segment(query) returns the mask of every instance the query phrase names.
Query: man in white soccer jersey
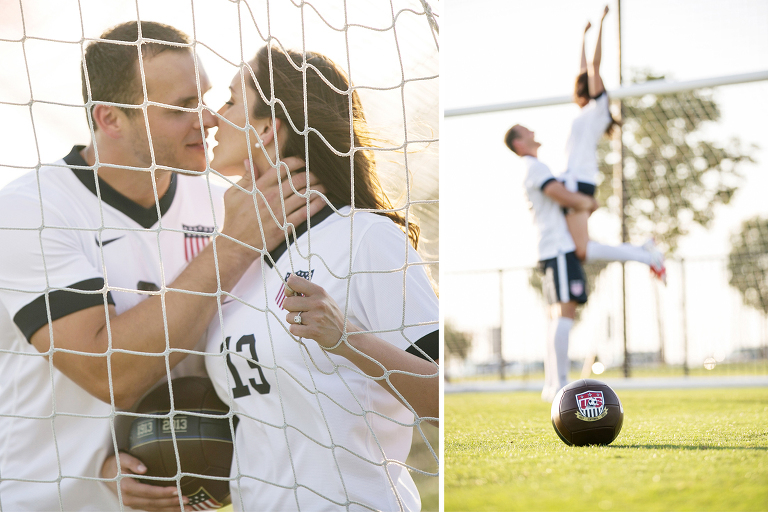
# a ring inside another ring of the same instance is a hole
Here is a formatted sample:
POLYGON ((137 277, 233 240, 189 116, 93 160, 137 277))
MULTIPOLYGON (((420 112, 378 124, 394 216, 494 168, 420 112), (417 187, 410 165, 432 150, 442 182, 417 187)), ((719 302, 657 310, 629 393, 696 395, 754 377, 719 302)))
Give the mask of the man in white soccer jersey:
MULTIPOLYGON (((93 135, 91 146, 76 146, 64 159, 21 177, 0 191, 0 233, 4 247, 0 256, 0 510, 116 510, 119 506, 117 499, 98 478, 105 458, 114 450, 112 423, 116 410, 128 408, 187 354, 165 350, 195 350, 217 309, 216 290, 230 290, 260 253, 220 236, 208 244, 209 235, 218 231, 259 250, 275 248, 285 236, 260 204, 265 240, 261 238, 252 196, 233 190, 227 193, 192 173, 206 171, 205 136, 217 120, 202 104, 201 94, 210 87, 205 73, 190 47, 188 36, 171 27, 151 22, 131 23, 119 25, 88 46, 85 53, 84 94, 93 135), (141 63, 135 42, 141 37, 147 40, 141 44, 141 63)), ((260 177, 256 184, 279 212, 281 191, 274 178, 260 177)), ((297 204, 286 198, 286 220, 299 225, 308 214, 303 198, 297 204)), ((153 506, 179 506, 174 488, 155 488, 153 506)), ((296 175, 293 185, 300 189, 304 179, 296 175)), ((303 166, 299 161, 289 163, 293 169, 303 166)), ((323 204, 312 203, 310 214, 323 204)), ((246 179, 241 183, 247 190, 252 184, 246 179)))
MULTIPOLYGON (((576 307, 587 302, 587 285, 581 261, 576 254, 576 247, 568 228, 563 209, 592 212, 596 210, 598 206, 594 198, 588 195, 568 190, 564 184, 556 179, 548 167, 536 157, 541 144, 535 140, 535 132, 516 124, 505 134, 505 145, 522 159, 527 171, 524 184, 539 234, 539 265, 544 275, 543 290, 548 304, 560 306, 548 333, 545 361, 545 382, 541 399, 551 402, 558 390, 567 384, 569 362, 568 355, 569 335, 574 322, 576 307)), ((589 241, 585 261, 637 261, 649 264, 663 264, 663 258, 659 253, 629 244, 610 246, 589 241)))

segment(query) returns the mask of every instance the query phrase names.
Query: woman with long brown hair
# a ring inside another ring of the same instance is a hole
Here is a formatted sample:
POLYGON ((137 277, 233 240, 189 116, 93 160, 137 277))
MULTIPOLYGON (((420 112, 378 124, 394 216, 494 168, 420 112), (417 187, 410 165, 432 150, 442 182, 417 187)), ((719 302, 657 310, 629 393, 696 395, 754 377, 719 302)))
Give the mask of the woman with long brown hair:
MULTIPOLYGON (((359 96, 342 69, 322 54, 289 51, 266 45, 231 83, 232 98, 220 111, 212 166, 224 174, 252 172, 256 178, 301 160, 318 181, 329 206, 286 235, 286 243, 257 260, 221 306, 221 322, 215 322, 209 332, 207 370, 222 400, 230 404, 239 419, 232 470, 232 501, 237 510, 330 510, 356 508, 383 510, 419 510, 419 494, 404 463, 410 448, 413 427, 426 418, 436 423, 438 413, 438 302, 416 250, 419 231, 408 211, 392 206, 377 177, 373 148, 359 96)), ((313 186, 305 201, 319 193, 313 186)))
MULTIPOLYGON (((586 55, 586 35, 591 27, 591 23, 587 23, 582 41, 579 73, 576 79, 574 91, 574 101, 580 108, 579 114, 573 121, 566 145, 567 168, 560 178, 571 192, 577 191, 594 197, 598 167, 596 152, 598 144, 603 135, 609 133, 615 124, 609 109, 609 100, 600 75, 602 26, 609 9, 606 5, 601 20, 593 60, 588 66, 586 55)), ((588 220, 591 213, 586 211, 566 211, 566 217, 570 231, 576 245, 576 254, 583 262, 586 258, 587 246, 589 240, 588 227, 588 220)))
MULTIPOLYGON (((609 99, 600 74, 603 22, 610 9, 606 5, 601 18, 594 54, 591 64, 587 63, 585 45, 586 34, 591 27, 590 22, 586 25, 581 47, 580 70, 576 80, 574 92, 574 101, 580 108, 580 113, 573 121, 566 145, 567 169, 559 178, 570 191, 583 193, 594 197, 596 189, 598 169, 597 146, 604 135, 609 135, 618 123, 612 116, 609 107, 609 99)), ((591 211, 565 209, 566 221, 575 245, 576 256, 582 261, 602 260, 607 261, 619 261, 638 260, 648 263, 652 274, 659 279, 666 283, 666 273, 663 254, 656 248, 654 241, 650 239, 641 247, 636 247, 625 244, 618 246, 607 246, 590 240, 588 226, 591 211)))

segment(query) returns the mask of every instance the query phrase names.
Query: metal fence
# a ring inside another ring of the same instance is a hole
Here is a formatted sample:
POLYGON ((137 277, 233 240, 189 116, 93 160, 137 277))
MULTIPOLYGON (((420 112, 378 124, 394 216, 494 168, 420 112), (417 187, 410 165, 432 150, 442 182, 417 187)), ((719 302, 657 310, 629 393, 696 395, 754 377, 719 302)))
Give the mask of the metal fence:
MULTIPOLYGON (((608 375, 623 375, 626 360, 630 376, 670 375, 732 375, 768 373, 768 315, 745 303, 754 293, 748 285, 738 286, 755 280, 755 276, 735 272, 730 257, 702 257, 668 261, 668 284, 664 286, 650 276, 646 266, 635 263, 626 263, 626 330, 623 322, 621 264, 611 263, 593 280, 588 304, 582 308, 572 332, 569 354, 574 372, 581 374, 586 362, 591 374, 592 363, 601 362, 608 375)), ((539 292, 529 284, 531 274, 537 270, 528 268, 512 268, 481 272, 458 272, 443 276, 443 288, 459 286, 467 297, 486 297, 487 315, 462 322, 459 317, 448 320, 452 327, 467 334, 472 340, 466 359, 455 357, 448 346, 446 373, 452 379, 482 377, 523 378, 534 377, 543 372, 544 343, 549 320, 546 305, 539 292)))

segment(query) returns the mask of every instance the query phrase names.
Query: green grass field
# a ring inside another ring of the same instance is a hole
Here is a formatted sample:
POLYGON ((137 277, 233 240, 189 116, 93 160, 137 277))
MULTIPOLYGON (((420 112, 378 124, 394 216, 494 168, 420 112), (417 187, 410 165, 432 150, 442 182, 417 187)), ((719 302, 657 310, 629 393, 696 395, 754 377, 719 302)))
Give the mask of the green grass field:
POLYGON ((768 388, 722 389, 618 391, 625 413, 622 432, 612 445, 604 447, 568 447, 556 436, 550 421, 550 406, 540 400, 538 393, 446 394, 445 399, 445 465, 444 490, 446 511, 522 510, 529 511, 584 511, 599 510, 639 511, 768 511, 768 388))

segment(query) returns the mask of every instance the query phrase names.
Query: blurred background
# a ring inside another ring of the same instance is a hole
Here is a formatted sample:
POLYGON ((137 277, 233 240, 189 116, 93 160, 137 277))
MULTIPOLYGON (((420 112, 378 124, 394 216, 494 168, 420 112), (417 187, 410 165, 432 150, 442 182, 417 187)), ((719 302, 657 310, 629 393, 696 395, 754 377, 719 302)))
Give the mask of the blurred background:
MULTIPOLYGON (((768 142, 768 33, 768 3, 760 0, 710 1, 612 0, 603 27, 601 76, 611 97, 614 115, 624 114, 623 132, 613 141, 605 139, 600 147, 601 172, 598 201, 603 207, 590 218, 590 237, 604 243, 621 244, 624 224, 627 241, 640 245, 652 236, 668 256, 668 286, 653 281, 645 265, 630 263, 587 268, 591 294, 571 334, 572 379, 602 372, 603 377, 767 375, 768 371, 768 142), (622 187, 625 195, 622 219, 622 187)), ((447 391, 471 381, 504 379, 533 387, 541 384, 548 312, 537 286, 537 239, 522 182, 524 171, 519 159, 503 145, 504 132, 518 122, 534 130, 541 145, 538 157, 557 175, 565 169, 564 148, 570 125, 579 110, 570 100, 579 64, 582 34, 588 20, 594 25, 587 35, 587 58, 591 60, 604 1, 509 2, 498 0, 447 0, 442 38, 442 107, 445 112, 441 161, 442 313, 445 321, 447 391)))

